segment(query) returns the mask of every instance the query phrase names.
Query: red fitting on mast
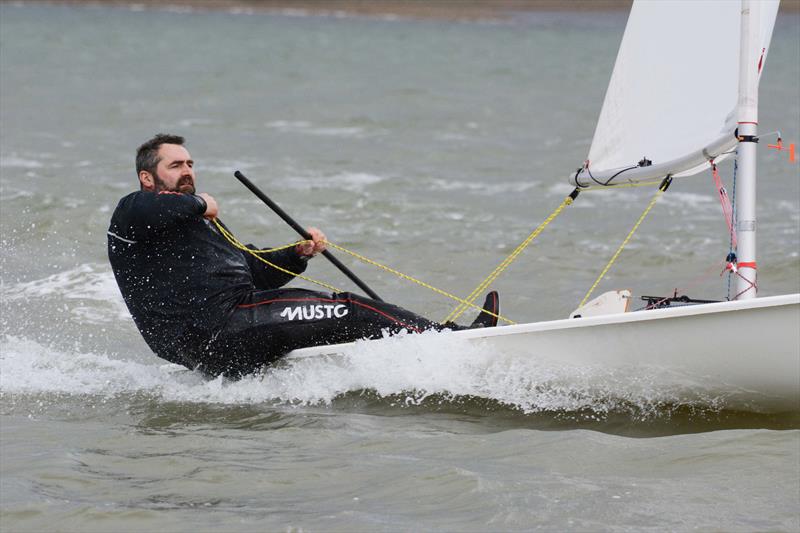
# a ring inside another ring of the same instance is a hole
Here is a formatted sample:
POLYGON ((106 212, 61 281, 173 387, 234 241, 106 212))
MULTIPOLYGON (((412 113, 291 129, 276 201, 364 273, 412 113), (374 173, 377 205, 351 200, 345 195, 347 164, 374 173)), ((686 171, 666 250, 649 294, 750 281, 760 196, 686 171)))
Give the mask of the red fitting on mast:
POLYGON ((780 137, 779 136, 775 144, 768 144, 768 147, 780 152, 788 150, 789 154, 789 162, 794 163, 797 161, 796 156, 796 147, 794 143, 789 143, 788 148, 784 146, 780 137))

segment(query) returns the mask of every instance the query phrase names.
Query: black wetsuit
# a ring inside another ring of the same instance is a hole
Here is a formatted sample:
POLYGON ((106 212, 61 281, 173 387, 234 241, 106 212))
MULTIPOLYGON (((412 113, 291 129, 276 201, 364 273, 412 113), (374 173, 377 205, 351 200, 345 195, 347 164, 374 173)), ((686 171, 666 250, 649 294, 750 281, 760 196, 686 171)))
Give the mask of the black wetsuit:
MULTIPOLYGON (((117 282, 134 321, 149 347, 163 359, 214 375, 241 376, 275 360, 295 348, 379 337, 383 331, 442 329, 440 325, 396 306, 348 293, 330 294, 300 289, 279 289, 294 277, 259 261, 250 254, 234 248, 203 215, 207 206, 199 196, 177 193, 137 191, 121 199, 112 217, 108 233, 108 254, 117 282)), ((302 273, 306 267, 306 259, 290 248, 264 255, 271 262, 294 273, 302 273)))

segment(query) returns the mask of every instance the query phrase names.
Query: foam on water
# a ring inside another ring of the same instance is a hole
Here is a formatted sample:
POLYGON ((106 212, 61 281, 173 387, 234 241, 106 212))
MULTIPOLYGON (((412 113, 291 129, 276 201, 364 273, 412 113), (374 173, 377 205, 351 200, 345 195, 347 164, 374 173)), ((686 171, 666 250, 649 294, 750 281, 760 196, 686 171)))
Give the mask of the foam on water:
POLYGON ((0 157, 0 168, 19 168, 32 169, 44 167, 44 164, 40 161, 12 155, 13 156, 6 156, 0 157))
POLYGON ((539 182, 534 180, 522 182, 515 181, 499 182, 470 182, 458 180, 434 179, 429 183, 432 190, 447 191, 458 191, 467 192, 485 195, 506 195, 510 193, 517 194, 533 189, 539 186, 539 182))
POLYGON ((7 202, 23 198, 31 198, 36 195, 31 191, 20 189, 9 189, 3 182, 1 190, 0 188, 0 200, 7 202))
MULTIPOLYGON (((268 403, 297 406, 328 405, 346 393, 370 391, 400 406, 419 405, 432 397, 445 403, 470 397, 491 400, 526 413, 557 411, 565 412, 590 411, 600 416, 610 412, 630 412, 640 416, 651 416, 679 403, 680 384, 661 375, 646 377, 617 373, 599 368, 571 368, 544 364, 535 358, 493 354, 471 343, 432 333, 389 338, 374 342, 359 342, 347 356, 322 356, 284 360, 277 366, 235 382, 221 378, 210 379, 176 365, 162 364, 154 355, 150 364, 105 354, 58 350, 25 338, 6 336, 0 340, 0 394, 51 394, 115 396, 122 394, 145 394, 162 400, 195 403, 236 404, 268 403)), ((714 399, 702 399, 701 405, 715 407, 714 399)))
POLYGON ((265 123, 265 127, 285 133, 297 133, 306 135, 351 138, 363 138, 368 135, 373 136, 384 132, 373 131, 367 132, 364 127, 354 126, 319 126, 307 121, 291 121, 279 120, 265 123))
POLYGON ((660 200, 664 205, 672 207, 678 207, 686 211, 705 210, 709 209, 717 201, 713 195, 709 194, 700 194, 674 191, 670 191, 670 193, 663 196, 660 200))
POLYGON ((113 396, 120 393, 149 391, 157 393, 163 386, 173 380, 174 373, 155 364, 151 365, 116 359, 104 354, 86 353, 57 350, 28 339, 6 335, 0 342, 0 390, 3 394, 50 393, 113 396))
POLYGON ((9 285, 0 285, 0 294, 5 305, 17 302, 25 303, 30 301, 62 298, 75 301, 69 307, 70 313, 76 318, 96 324, 109 323, 131 318, 121 296, 112 272, 107 265, 93 264, 83 264, 74 268, 37 280, 9 285))
MULTIPOLYGON (((234 159, 213 159, 205 161, 196 167, 198 175, 204 175, 208 173, 218 173, 228 175, 232 175, 235 169, 246 173, 257 165, 254 162, 234 159)), ((226 204, 230 202, 233 199, 226 199, 226 204)))
MULTIPOLYGON (((316 391, 328 387, 329 395, 336 391, 372 389, 382 396, 402 395, 407 403, 417 404, 434 395, 452 399, 471 397, 493 400, 526 412, 591 410, 597 413, 632 409, 639 413, 653 413, 667 405, 685 403, 688 389, 701 390, 697 383, 690 383, 682 376, 648 372, 634 367, 623 371, 595 366, 575 367, 562 365, 547 359, 524 353, 496 353, 482 344, 433 333, 420 335, 406 335, 374 341, 360 341, 347 355, 312 358, 308 360, 291 361, 291 367, 275 371, 272 376, 286 380, 282 373, 294 376, 300 370, 304 380, 310 378, 319 385, 309 389, 316 391), (331 382, 326 381, 332 374, 339 377, 331 382)), ((717 403, 715 399, 696 395, 694 401, 712 407, 717 403)))
POLYGON ((364 172, 343 172, 331 175, 298 175, 286 177, 284 181, 284 185, 291 189, 300 190, 323 189, 330 189, 338 191, 343 191, 363 193, 364 188, 387 181, 388 177, 373 174, 364 172))
MULTIPOLYGON (((325 405, 350 392, 371 391, 400 405, 418 405, 433 397, 442 402, 457 402, 464 398, 477 398, 494 401, 525 412, 589 410, 596 413, 631 411, 654 414, 667 405, 684 403, 686 386, 681 377, 656 376, 632 368, 629 372, 599 368, 568 368, 530 354, 497 354, 480 345, 450 336, 429 333, 358 342, 344 355, 286 359, 276 366, 236 382, 223 379, 211 379, 178 366, 165 363, 151 354, 131 353, 116 354, 94 353, 78 347, 67 349, 17 334, 5 334, 0 342, 0 394, 51 394, 115 396, 121 394, 143 394, 168 401, 232 404, 273 403, 292 405, 325 405)), ((83 324, 84 334, 105 336, 119 334, 120 323, 131 329, 130 317, 108 266, 98 264, 87 264, 37 280, 0 287, 5 307, 34 300, 54 303, 83 324)), ((701 398, 703 405, 714 405, 715 399, 701 398)), ((111 338, 109 348, 119 345, 111 338)))
POLYGON ((184 128, 189 128, 197 126, 210 126, 214 125, 214 120, 207 118, 201 118, 188 118, 177 121, 179 125, 184 128))

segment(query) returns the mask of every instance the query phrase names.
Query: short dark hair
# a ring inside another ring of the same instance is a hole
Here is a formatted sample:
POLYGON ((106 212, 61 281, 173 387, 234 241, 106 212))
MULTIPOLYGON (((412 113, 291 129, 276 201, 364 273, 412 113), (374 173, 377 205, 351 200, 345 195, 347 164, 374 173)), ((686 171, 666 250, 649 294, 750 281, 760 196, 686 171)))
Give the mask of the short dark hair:
POLYGON ((160 133, 144 143, 138 148, 136 156, 136 171, 137 177, 142 170, 146 171, 155 176, 157 166, 160 161, 158 154, 161 145, 166 144, 184 145, 185 140, 182 136, 160 133))

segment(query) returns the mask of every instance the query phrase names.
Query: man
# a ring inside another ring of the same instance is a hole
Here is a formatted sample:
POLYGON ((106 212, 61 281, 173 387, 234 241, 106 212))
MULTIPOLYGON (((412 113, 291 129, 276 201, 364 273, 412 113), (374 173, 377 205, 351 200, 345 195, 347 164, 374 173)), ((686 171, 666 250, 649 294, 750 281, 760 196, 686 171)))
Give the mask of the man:
MULTIPOLYGON (((236 378, 254 371, 298 347, 344 342, 382 336, 382 331, 464 329, 453 324, 440 325, 399 307, 348 293, 330 294, 295 288, 280 289, 294 277, 284 273, 233 247, 210 221, 220 215, 217 201, 208 193, 196 193, 194 163, 180 136, 159 134, 138 147, 135 163, 141 189, 121 199, 112 217, 108 233, 108 254, 117 282, 136 325, 149 346, 160 358, 211 374, 236 378)), ((269 254, 267 260, 294 274, 303 273, 309 259, 325 249, 325 235, 316 228, 309 228, 313 240, 269 254)), ((496 318, 482 312, 471 327, 496 326, 496 318)), ((497 294, 489 293, 487 311, 498 314, 497 294)))

